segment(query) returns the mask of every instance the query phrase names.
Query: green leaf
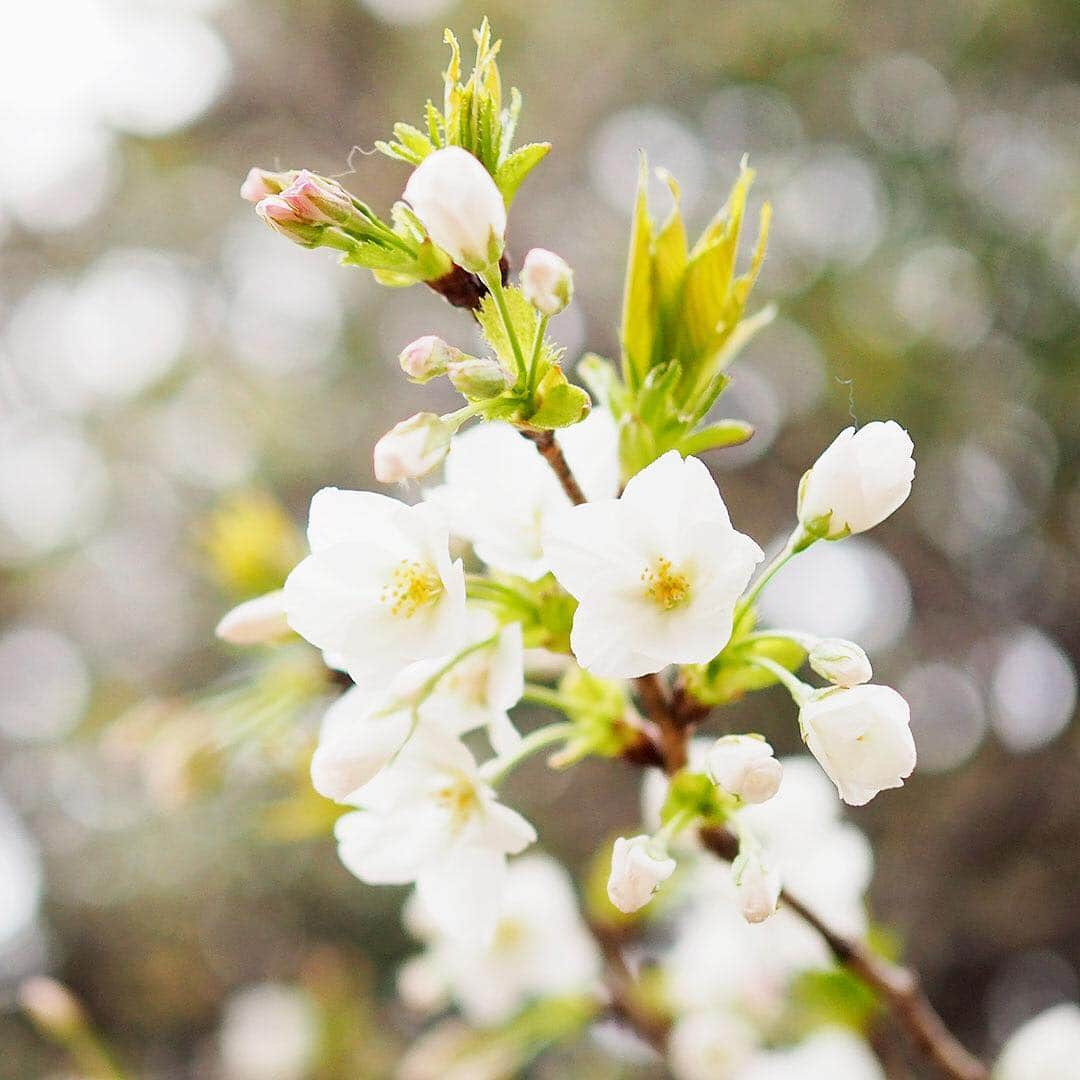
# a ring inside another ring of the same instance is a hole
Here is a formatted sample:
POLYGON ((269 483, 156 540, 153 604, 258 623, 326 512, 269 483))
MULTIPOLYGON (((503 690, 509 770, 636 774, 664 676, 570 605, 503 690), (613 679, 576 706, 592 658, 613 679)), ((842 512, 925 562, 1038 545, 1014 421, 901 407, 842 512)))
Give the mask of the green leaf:
POLYGON ((640 163, 638 186, 632 225, 624 289, 621 335, 624 381, 632 388, 639 387, 652 363, 657 306, 653 280, 652 237, 653 228, 647 205, 647 162, 643 154, 640 163))
POLYGON ((662 423, 676 413, 673 396, 680 380, 682 369, 678 361, 672 360, 656 365, 648 371, 638 396, 638 414, 643 422, 655 431, 660 427, 662 423))
POLYGON ((865 1032, 882 1007, 872 989, 846 969, 838 967, 832 969, 808 971, 799 974, 792 983, 791 994, 792 1019, 799 1030, 813 1030, 826 1025, 838 1025, 865 1032))
POLYGON ((434 151, 435 147, 430 139, 415 127, 404 123, 397 123, 394 127, 394 133, 398 143, 415 156, 420 161, 434 151))
POLYGON ((613 406, 621 396, 622 387, 612 362, 594 353, 588 353, 578 361, 575 371, 598 403, 614 411, 613 406))
POLYGON ((550 429, 570 426, 585 418, 591 408, 591 400, 585 390, 568 382, 565 375, 558 366, 552 365, 536 389, 537 410, 528 418, 529 425, 539 429, 550 429))
POLYGON ((508 208, 514 198, 519 187, 531 170, 547 155, 551 148, 551 143, 530 143, 522 146, 506 157, 494 174, 494 179, 508 208))
POLYGON ((698 454, 714 449, 739 445, 749 440, 754 433, 754 427, 745 421, 737 420, 723 420, 685 437, 680 443, 678 447, 683 456, 698 454))

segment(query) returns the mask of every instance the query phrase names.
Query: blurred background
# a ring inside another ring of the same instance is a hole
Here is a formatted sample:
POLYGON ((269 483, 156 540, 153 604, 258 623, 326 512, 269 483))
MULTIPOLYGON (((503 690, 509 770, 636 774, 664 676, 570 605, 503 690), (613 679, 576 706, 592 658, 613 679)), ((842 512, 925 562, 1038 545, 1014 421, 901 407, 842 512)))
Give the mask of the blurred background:
MULTIPOLYGON (((762 605, 769 620, 855 638, 910 701, 921 766, 909 784, 851 815, 876 843, 875 916, 896 932, 946 1018, 969 1044, 991 1054, 1024 1018, 1077 994, 1080 975, 1080 731, 1075 723, 1080 632, 1080 364, 1080 8, 1061 0, 851 1, 550 0, 540 5, 442 0, 39 0, 4 10, 0 78, 0 1079, 62 1075, 64 1059, 34 1033, 13 1002, 21 978, 48 970, 67 981, 138 1076, 300 1080, 316 1017, 337 1017, 341 1063, 362 1046, 364 1075, 383 1076, 414 1022, 385 1002, 396 962, 412 949, 396 920, 400 891, 366 889, 342 870, 326 837, 329 804, 295 795, 318 712, 292 710, 322 678, 306 652, 277 661, 254 692, 231 672, 262 663, 214 641, 214 622, 235 601, 275 586, 300 552, 295 527, 319 486, 369 487, 372 442, 401 416, 450 403, 402 381, 394 358, 408 340, 431 331, 468 348, 468 319, 422 288, 393 291, 270 234, 237 194, 248 167, 307 167, 335 176, 381 211, 401 193, 406 169, 369 151, 397 119, 416 122, 426 97, 441 95, 444 24, 464 41, 486 11, 503 40, 502 73, 525 93, 521 139, 552 139, 555 150, 525 184, 510 217, 511 254, 542 243, 576 267, 576 302, 552 327, 574 358, 587 347, 612 356, 638 147, 680 179, 689 217, 701 226, 721 203, 746 152, 777 215, 755 306, 774 299, 781 315, 738 359, 723 411, 758 426, 748 446, 709 455, 736 524, 765 543, 787 532, 800 473, 850 419, 897 418, 915 437, 919 472, 911 502, 871 538, 817 548, 780 576, 762 605)), ((578 867, 610 832, 636 821, 637 776, 615 764, 586 765, 540 782, 539 765, 514 777, 511 799, 535 820, 549 850, 578 867)), ((737 706, 731 724, 756 727, 787 752, 798 742, 783 692, 737 706)), ((538 1075, 615 1076, 599 1061, 547 1070, 538 1075)))

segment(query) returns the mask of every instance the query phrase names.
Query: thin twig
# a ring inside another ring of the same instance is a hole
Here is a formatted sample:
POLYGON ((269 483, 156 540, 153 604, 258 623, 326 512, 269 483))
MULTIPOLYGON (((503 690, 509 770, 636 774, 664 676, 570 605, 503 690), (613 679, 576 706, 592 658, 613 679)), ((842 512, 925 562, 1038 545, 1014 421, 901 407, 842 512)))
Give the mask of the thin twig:
MULTIPOLYGON (((955 1039, 927 998, 914 971, 892 963, 873 953, 860 941, 846 938, 831 928, 802 902, 785 890, 781 894, 781 901, 821 935, 835 959, 870 986, 886 1003, 921 1052, 953 1080, 985 1080, 990 1075, 985 1066, 955 1039)), ((706 847, 724 860, 731 861, 738 852, 738 840, 729 830, 718 828, 701 829, 701 838, 706 847)))
POLYGON ((521 434, 535 444, 539 452, 549 464, 571 502, 575 505, 580 505, 588 501, 571 470, 560 447, 555 439, 553 432, 549 430, 542 431, 522 430, 521 434))

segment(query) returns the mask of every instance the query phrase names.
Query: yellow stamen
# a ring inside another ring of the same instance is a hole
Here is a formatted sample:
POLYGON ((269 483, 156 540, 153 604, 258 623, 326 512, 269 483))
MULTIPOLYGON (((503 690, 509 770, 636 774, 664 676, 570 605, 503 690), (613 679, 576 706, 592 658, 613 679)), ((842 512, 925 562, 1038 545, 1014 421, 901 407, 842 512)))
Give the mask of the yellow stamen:
POLYGON ((435 793, 435 798, 449 811, 452 829, 459 831, 478 808, 479 798, 475 786, 464 777, 450 783, 445 787, 435 793))
POLYGON ((673 569, 671 561, 663 557, 658 557, 651 568, 644 569, 640 575, 645 587, 645 595, 664 610, 671 610, 686 602, 690 594, 690 582, 684 574, 673 569))
POLYGON ((394 569, 390 581, 384 586, 380 600, 389 606, 391 614, 409 618, 422 608, 432 603, 440 597, 443 591, 442 581, 431 566, 414 560, 404 559, 394 569))

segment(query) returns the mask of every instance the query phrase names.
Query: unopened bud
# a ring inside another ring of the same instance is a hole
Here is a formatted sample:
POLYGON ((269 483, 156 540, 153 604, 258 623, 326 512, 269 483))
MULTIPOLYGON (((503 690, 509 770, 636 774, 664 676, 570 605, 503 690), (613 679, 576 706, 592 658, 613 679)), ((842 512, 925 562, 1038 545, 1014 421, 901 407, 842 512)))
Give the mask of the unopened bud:
POLYGON ((280 589, 244 602, 230 610, 220 621, 215 630, 216 636, 232 644, 239 645, 264 644, 288 635, 291 631, 287 622, 284 609, 284 594, 280 589))
POLYGON ((745 802, 755 804, 764 802, 772 798, 779 788, 783 773, 782 765, 773 755, 773 748, 764 739, 750 735, 732 735, 719 738, 709 751, 707 758, 707 771, 717 785, 745 802))
POLYGON ((777 911, 781 889, 781 881, 775 871, 765 863, 757 850, 741 851, 732 865, 738 907, 748 923, 761 923, 777 911))
POLYGON ((449 361, 447 371, 452 385, 469 400, 484 400, 499 396, 508 386, 510 380, 503 366, 494 358, 462 355, 449 361))
POLYGON ((283 172, 273 172, 256 167, 251 169, 241 186, 240 191, 241 197, 246 201, 256 204, 267 196, 279 194, 293 182, 298 174, 296 170, 291 170, 283 172))
POLYGON ((291 206, 299 218, 313 224, 332 225, 346 225, 358 217, 351 195, 336 181, 315 174, 307 170, 300 170, 288 187, 281 191, 281 198, 291 206))
POLYGON ((646 835, 641 835, 628 839, 619 836, 615 842, 607 890, 609 899, 621 912, 630 913, 638 910, 649 902, 658 886, 669 878, 676 869, 676 862, 668 856, 661 843, 646 835))
POLYGON ((837 638, 825 638, 819 640, 810 651, 808 657, 810 667, 820 676, 836 686, 849 688, 869 682, 873 674, 871 663, 862 648, 853 642, 837 638))
POLYGON ((522 291, 529 303, 545 316, 553 316, 564 310, 569 304, 573 294, 573 273, 569 265, 557 254, 542 248, 534 248, 526 254, 520 274, 520 283, 522 291))
POLYGON ((434 378, 446 373, 448 364, 452 358, 464 355, 436 335, 426 335, 409 344, 400 354, 398 359, 402 370, 411 381, 418 383, 425 383, 434 378))
POLYGON ((67 987, 56 980, 45 976, 37 976, 24 980, 18 990, 18 1001, 33 1022, 43 1031, 56 1038, 65 1039, 77 1032, 86 1025, 86 1016, 79 1002, 67 987))
POLYGON ((423 476, 441 463, 448 453, 455 427, 433 413, 418 413, 396 425, 379 440, 374 449, 374 472, 380 482, 391 483, 423 476))
POLYGON ((313 223, 296 213, 295 209, 280 195, 269 195, 256 204, 256 212, 262 220, 276 232, 302 246, 310 248, 318 246, 325 232, 325 226, 313 223))

